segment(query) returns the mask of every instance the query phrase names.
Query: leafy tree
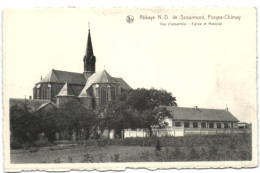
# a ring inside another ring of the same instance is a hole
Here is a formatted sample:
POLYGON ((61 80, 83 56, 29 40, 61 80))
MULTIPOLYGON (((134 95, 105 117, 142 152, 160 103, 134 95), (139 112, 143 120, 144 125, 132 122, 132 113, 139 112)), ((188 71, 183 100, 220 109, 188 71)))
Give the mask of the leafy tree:
POLYGON ((143 128, 147 128, 150 132, 150 136, 152 136, 152 129, 156 127, 164 127, 167 125, 164 120, 167 116, 168 117, 172 118, 168 110, 164 107, 162 106, 177 106, 176 99, 176 98, 172 96, 172 93, 168 92, 165 90, 159 90, 152 88, 148 90, 148 89, 143 88, 139 88, 135 90, 134 90, 130 93, 129 94, 126 99, 126 103, 130 105, 130 106, 138 111, 138 115, 137 117, 139 124, 137 125, 143 128))
POLYGON ((126 99, 126 103, 133 107, 134 108, 141 113, 142 112, 146 110, 148 110, 154 108, 156 106, 155 101, 154 103, 151 97, 151 95, 149 91, 149 90, 143 88, 139 88, 135 90, 134 90, 130 93, 129 94, 126 99))
POLYGON ((120 96, 119 94, 119 100, 118 98, 119 102, 125 102, 128 96, 131 91, 123 91, 125 92, 121 92, 120 96))
POLYGON ((152 88, 148 90, 148 89, 143 88, 139 88, 135 90, 134 90, 130 93, 129 94, 126 99, 126 103, 130 105, 141 113, 142 112, 146 110, 151 110, 159 106, 177 106, 176 99, 176 98, 172 96, 172 93, 170 93, 165 90, 159 90, 152 88))
POLYGON ((57 132, 59 130, 57 124, 58 120, 57 117, 58 113, 58 109, 56 108, 51 108, 53 109, 41 110, 37 112, 36 113, 39 119, 39 124, 38 124, 41 131, 42 132, 44 132, 45 136, 51 141, 55 140, 55 132, 57 132))
POLYGON ((76 140, 79 140, 79 136, 81 135, 81 130, 84 129, 87 133, 87 137, 89 137, 90 133, 94 128, 97 123, 98 119, 97 115, 91 110, 84 107, 77 102, 74 101, 66 103, 59 108, 59 112, 57 118, 57 126, 59 130, 69 130, 71 133, 72 131, 76 132, 76 140))
POLYGON ((162 89, 159 90, 152 88, 149 91, 151 92, 152 98, 156 104, 156 106, 177 106, 176 99, 176 97, 173 97, 171 92, 167 92, 166 90, 162 89))
POLYGON ((153 128, 162 128, 167 126, 168 124, 164 121, 167 117, 171 118, 172 116, 168 110, 167 111, 166 107, 158 107, 152 110, 147 110, 143 112, 139 115, 139 119, 141 123, 141 127, 143 128, 147 128, 149 131, 151 137, 153 134, 153 128))
POLYGON ((11 140, 11 144, 12 146, 12 141, 15 141, 20 143, 21 144, 27 141, 32 141, 36 140, 40 130, 39 125, 38 127, 39 120, 35 114, 34 112, 30 111, 30 110, 26 102, 21 106, 15 105, 14 105, 10 107, 10 120, 11 140))
POLYGON ((100 128, 103 132, 104 129, 110 129, 108 130, 114 129, 120 131, 126 128, 132 127, 135 126, 136 122, 135 123, 136 119, 133 115, 134 115, 132 110, 123 102, 115 103, 111 102, 104 107, 101 107, 99 111, 101 115, 100 120, 100 128))

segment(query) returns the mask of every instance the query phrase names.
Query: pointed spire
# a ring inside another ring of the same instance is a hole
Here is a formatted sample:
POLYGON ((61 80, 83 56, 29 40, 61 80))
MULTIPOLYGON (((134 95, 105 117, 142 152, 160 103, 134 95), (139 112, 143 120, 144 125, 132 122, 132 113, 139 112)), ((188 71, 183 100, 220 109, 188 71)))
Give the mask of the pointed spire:
POLYGON ((91 36, 90 31, 90 25, 88 22, 88 35, 87 46, 85 55, 83 60, 84 62, 84 72, 95 72, 95 65, 96 59, 94 55, 92 44, 91 36))
POLYGON ((90 27, 88 30, 88 38, 86 52, 86 57, 89 58, 92 56, 94 56, 94 54, 92 44, 90 31, 90 27))

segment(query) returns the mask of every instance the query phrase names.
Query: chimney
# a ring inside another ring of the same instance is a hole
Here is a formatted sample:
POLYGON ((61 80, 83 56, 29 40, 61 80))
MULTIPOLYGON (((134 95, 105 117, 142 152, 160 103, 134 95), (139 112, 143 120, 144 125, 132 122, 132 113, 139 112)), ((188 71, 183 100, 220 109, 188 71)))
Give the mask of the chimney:
POLYGON ((194 109, 192 110, 197 111, 198 110, 198 106, 194 106, 194 109))
POLYGON ((32 96, 29 96, 30 101, 32 98, 32 96))
POLYGON ((226 111, 228 112, 229 111, 228 108, 227 103, 226 105, 226 111))
POLYGON ((42 75, 40 79, 41 81, 42 79, 42 75))

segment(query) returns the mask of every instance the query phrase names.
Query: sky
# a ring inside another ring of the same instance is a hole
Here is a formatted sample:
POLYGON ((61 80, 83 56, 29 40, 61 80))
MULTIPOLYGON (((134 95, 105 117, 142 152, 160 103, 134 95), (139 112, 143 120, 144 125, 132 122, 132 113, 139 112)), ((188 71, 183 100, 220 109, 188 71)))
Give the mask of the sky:
POLYGON ((230 112, 241 121, 252 122, 256 119, 256 27, 255 18, 256 12, 254 8, 234 9, 216 9, 210 8, 202 10, 198 8, 188 9, 177 8, 173 9, 123 9, 117 8, 104 10, 96 9, 88 10, 71 8, 71 9, 6 10, 3 15, 3 44, 4 90, 5 98, 22 98, 32 96, 32 89, 36 83, 53 69, 83 73, 83 59, 86 49, 88 30, 88 21, 90 25, 94 53, 96 57, 96 67, 97 71, 105 69, 109 74, 115 77, 122 77, 129 85, 135 89, 140 87, 149 88, 153 87, 158 89, 163 88, 170 92, 177 98, 177 102, 180 107, 194 107, 224 109, 228 106, 230 112), (231 16, 240 17, 240 19, 209 19, 208 16, 231 16), (205 16, 203 20, 180 19, 180 15, 187 16, 205 16), (134 17, 134 21, 130 23, 126 22, 126 17, 130 15, 134 17), (168 20, 158 19, 158 15, 168 16, 168 20), (172 23, 184 23, 187 25, 172 25, 172 23), (222 23, 222 25, 209 25, 209 23, 222 23), (176 15, 179 19, 172 19, 176 15))

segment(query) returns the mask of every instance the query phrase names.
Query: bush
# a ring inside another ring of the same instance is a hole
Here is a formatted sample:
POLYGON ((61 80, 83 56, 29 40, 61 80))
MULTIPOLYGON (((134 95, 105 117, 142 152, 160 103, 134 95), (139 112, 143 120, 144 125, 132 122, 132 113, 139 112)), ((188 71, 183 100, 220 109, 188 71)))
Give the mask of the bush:
POLYGON ((89 154, 85 154, 83 160, 81 162, 87 163, 85 162, 89 163, 90 161, 90 163, 94 162, 93 156, 89 154))
POLYGON ((53 162, 56 163, 61 163, 61 161, 59 157, 56 159, 55 158, 53 162))
POLYGON ((72 163, 73 161, 73 157, 72 156, 68 156, 69 163, 72 163))
POLYGON ((209 154, 210 158, 212 158, 216 157, 217 153, 217 149, 215 145, 211 145, 209 148, 209 154))
POLYGON ((159 138, 155 147, 156 151, 160 151, 161 149, 161 144, 159 138))
POLYGON ((189 156, 189 160, 198 160, 199 156, 195 148, 192 147, 190 150, 189 156))
POLYGON ((174 160, 182 160, 184 155, 184 153, 182 153, 179 147, 176 147, 174 153, 173 151, 174 160))
POLYGON ((145 152, 140 152, 139 155, 139 159, 142 161, 150 161, 151 157, 151 153, 148 151, 143 151, 145 152))
POLYGON ((120 158, 120 154, 113 154, 115 155, 111 155, 111 161, 114 162, 120 162, 121 161, 120 158))
POLYGON ((230 143, 229 147, 231 150, 235 150, 237 146, 236 147, 236 142, 233 138, 230 143))
POLYGON ((10 141, 11 145, 11 149, 19 149, 23 147, 23 143, 22 140, 21 140, 17 138, 11 137, 10 141))

